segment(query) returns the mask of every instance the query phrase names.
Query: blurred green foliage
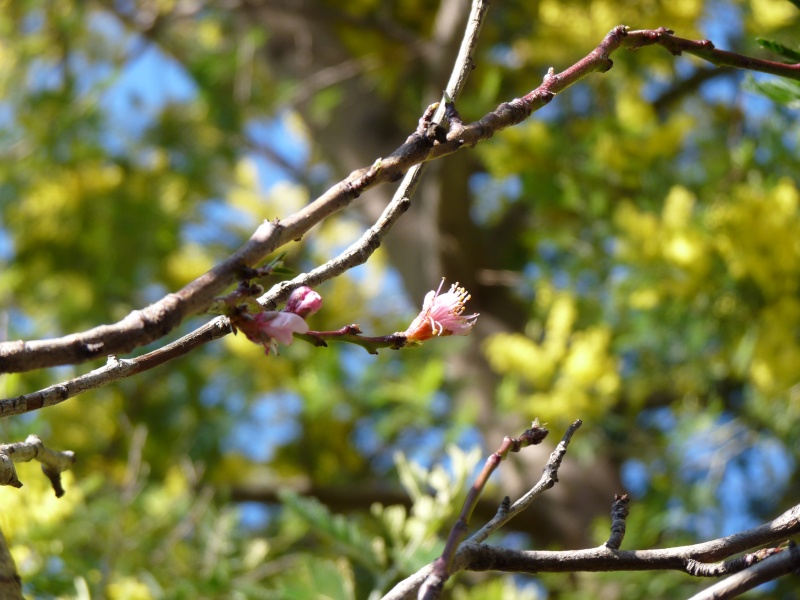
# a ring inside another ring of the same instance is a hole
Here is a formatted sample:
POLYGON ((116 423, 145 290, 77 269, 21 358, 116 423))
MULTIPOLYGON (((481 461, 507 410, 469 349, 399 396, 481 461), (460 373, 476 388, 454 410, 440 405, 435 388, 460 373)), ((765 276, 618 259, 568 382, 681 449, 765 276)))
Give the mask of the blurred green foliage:
MULTIPOLYGON (((477 444, 491 418, 520 430, 537 416, 557 435, 577 416, 587 421, 570 450, 584 462, 599 456, 614 465, 635 497, 624 548, 667 546, 699 541, 758 523, 797 503, 800 426, 800 260, 798 88, 792 81, 705 70, 708 66, 652 48, 614 56, 615 67, 561 94, 537 116, 469 153, 469 232, 457 237, 460 251, 482 238, 502 240, 490 269, 514 276, 503 284, 523 311, 519 330, 492 326, 509 316, 476 293, 482 320, 474 341, 446 338, 413 350, 369 356, 359 348, 291 346, 268 358, 242 336, 231 336, 152 372, 86 394, 36 414, 0 421, 0 440, 7 443, 37 432, 51 448, 75 450, 79 461, 66 478, 67 495, 57 502, 34 467, 20 465, 23 490, 0 488, 0 522, 31 598, 374 598, 437 555, 479 454, 451 449, 477 444), (334 508, 290 489, 353 492, 349 501, 334 508), (407 498, 386 505, 357 494, 366 488, 407 498), (242 502, 241 489, 264 488, 259 504, 242 502), (490 405, 479 401, 481 384, 493 389, 490 405), (488 368, 496 379, 476 380, 488 368)), ((396 128, 407 133, 444 82, 424 57, 435 50, 437 4, 410 0, 393 3, 309 1, 306 11, 269 14, 178 3, 70 2, 0 1, 0 327, 6 339, 53 337, 116 320, 190 281, 234 250, 261 220, 289 215, 346 173, 336 170, 364 138, 342 135, 333 149, 313 134, 346 111, 345 85, 355 77, 365 97, 390 103, 396 128), (337 42, 345 70, 319 65, 317 78, 282 67, 285 29, 299 19, 337 42)), ((548 67, 564 68, 588 53, 612 26, 670 27, 683 37, 712 38, 717 46, 774 59, 761 46, 790 60, 797 54, 798 9, 786 0, 699 2, 541 1, 492 3, 460 114, 470 120, 537 86, 548 67)), ((703 585, 685 576, 661 573, 520 577, 480 574, 454 578, 453 598, 680 598, 703 585)), ((326 306, 309 324, 320 331, 358 322, 367 334, 405 330, 422 298, 406 298, 392 255, 381 249, 367 265, 320 287, 326 306)), ((362 214, 352 211, 316 228, 303 243, 288 246, 287 265, 296 271, 311 269, 347 246, 365 226, 362 214)), ((29 392, 95 367, 0 376, 3 398, 29 392)), ((386 155, 398 140, 382 138, 384 123, 372 123, 372 132, 386 155)), ((500 542, 537 545, 536 530, 500 542)), ((587 537, 602 543, 608 523, 601 519, 587 537)), ((179 334, 203 322, 203 316, 189 320, 179 334)), ((773 597, 790 597, 780 583, 773 597)))

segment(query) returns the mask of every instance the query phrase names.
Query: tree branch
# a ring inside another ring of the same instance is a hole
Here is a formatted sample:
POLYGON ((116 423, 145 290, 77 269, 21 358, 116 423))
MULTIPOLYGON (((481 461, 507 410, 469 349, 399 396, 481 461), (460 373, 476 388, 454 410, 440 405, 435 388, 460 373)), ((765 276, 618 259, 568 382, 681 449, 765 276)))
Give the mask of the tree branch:
MULTIPOLYGON (((744 569, 693 596, 688 600, 724 600, 735 597, 761 584, 791 573, 798 574, 800 569, 800 554, 796 545, 793 541, 789 543, 788 550, 766 549, 772 551, 762 559, 750 560, 744 569)), ((748 555, 737 560, 747 559, 754 555, 748 555)))
MULTIPOLYGON (((534 421, 529 429, 517 438, 505 437, 500 447, 487 460, 481 472, 470 489, 463 504, 461 512, 448 537, 442 554, 434 563, 419 592, 419 599, 424 600, 435 600, 440 597, 443 587, 450 575, 457 550, 468 530, 470 517, 491 475, 510 452, 518 452, 523 448, 541 443, 545 439, 549 432, 546 428, 540 426, 538 421, 534 421)), ((506 505, 505 500, 500 510, 506 505)))
POLYGON ((218 317, 189 334, 163 347, 133 359, 119 359, 114 355, 109 356, 104 366, 77 377, 31 393, 0 400, 0 417, 4 417, 32 412, 41 408, 55 405, 89 390, 98 388, 128 377, 147 371, 164 363, 184 355, 212 340, 225 336, 232 331, 228 317, 218 317))
POLYGON ((70 451, 56 452, 46 447, 37 435, 29 435, 24 442, 0 445, 0 485, 7 485, 18 488, 23 485, 18 478, 14 464, 16 462, 28 462, 35 459, 41 463, 43 473, 51 482, 57 497, 63 496, 65 492, 61 483, 61 473, 70 468, 75 461, 74 452, 70 451))
MULTIPOLYGON (((230 321, 225 317, 219 317, 167 346, 133 359, 119 360, 111 355, 106 365, 87 374, 33 393, 7 399, 0 400, 0 417, 20 414, 56 404, 90 389, 94 389, 145 371, 188 353, 206 343, 231 333, 230 321)), ((366 262, 395 223, 408 209, 426 165, 421 163, 408 171, 393 198, 376 223, 363 234, 361 238, 335 258, 309 272, 277 285, 258 300, 267 310, 272 310, 287 299, 292 290, 303 285, 314 287, 351 269, 366 262)), ((445 93, 453 99, 462 93, 468 75, 474 67, 473 55, 487 5, 483 0, 474 0, 463 40, 445 93)), ((423 116, 420 126, 433 127, 443 119, 444 105, 440 104, 435 115, 429 112, 430 107, 423 116)), ((2 344, 0 344, 0 366, 2 366, 2 344)))
POLYGON ((570 425, 559 443, 549 457, 540 480, 525 494, 506 510, 502 505, 493 519, 471 537, 467 542, 474 543, 481 543, 491 535, 531 505, 536 498, 555 485, 558 480, 558 471, 565 456, 569 444, 574 434, 582 425, 582 422, 579 418, 570 425))
MULTIPOLYGON (((571 551, 522 551, 475 543, 468 541, 461 546, 453 562, 452 571, 494 571, 514 573, 643 571, 650 570, 675 570, 699 577, 712 577, 739 572, 739 576, 719 584, 719 590, 735 587, 737 595, 761 583, 792 572, 800 566, 796 553, 771 548, 731 560, 722 560, 736 554, 768 544, 777 545, 800 532, 800 504, 770 522, 744 532, 698 544, 663 549, 624 551, 612 549, 606 544, 596 548, 571 551)), ((412 598, 433 569, 433 565, 429 565, 398 584, 382 600, 397 600, 412 598)), ((692 600, 734 597, 716 595, 708 589, 704 595, 695 596, 692 600)))
MULTIPOLYGON (((691 546, 652 550, 613 550, 604 545, 596 548, 571 551, 529 551, 515 550, 486 545, 464 544, 465 552, 455 563, 455 569, 474 571, 496 571, 517 573, 641 571, 648 570, 675 570, 699 577, 714 577, 744 569, 777 552, 774 548, 768 553, 755 553, 748 555, 747 560, 713 562, 716 557, 727 557, 746 549, 751 549, 766 543, 777 544, 786 540, 787 533, 777 530, 771 530, 765 535, 766 541, 757 541, 756 528, 736 535, 743 536, 744 549, 727 537, 691 546)), ((800 523, 796 522, 787 535, 796 535, 800 530, 800 523)), ((799 504, 788 512, 795 512, 800 508, 799 504)))
POLYGON ((624 45, 630 49, 652 44, 657 44, 662 46, 672 54, 678 56, 685 52, 702 59, 718 67, 729 67, 766 73, 800 81, 800 64, 790 64, 754 58, 728 51, 716 49, 713 43, 709 40, 694 41, 674 36, 674 31, 663 27, 653 30, 629 31, 629 42, 624 45))
POLYGON ((401 598, 410 598, 419 589, 419 599, 438 598, 447 579, 454 571, 454 565, 458 563, 465 548, 477 544, 499 529, 515 516, 531 504, 534 499, 553 486, 558 481, 557 472, 566 453, 567 447, 573 435, 582 424, 582 420, 576 420, 567 430, 559 444, 551 454, 539 482, 512 506, 508 497, 504 499, 494 518, 468 540, 465 544, 457 547, 466 532, 469 517, 489 476, 509 451, 518 451, 522 446, 541 442, 548 432, 536 423, 518 439, 505 438, 499 450, 489 457, 481 473, 470 491, 458 520, 452 529, 441 557, 434 562, 399 583, 385 596, 382 600, 397 600, 401 598))
MULTIPOLYGON (((49 340, 0 342, 0 372, 17 372, 64 364, 76 364, 102 356, 124 353, 163 337, 190 315, 204 311, 216 297, 237 280, 244 269, 254 266, 279 247, 302 237, 311 227, 348 206, 364 192, 377 185, 397 181, 413 166, 451 154, 466 146, 471 147, 505 128, 519 123, 551 100, 554 96, 593 72, 609 70, 613 64, 609 56, 621 47, 633 50, 649 45, 661 45, 673 54, 690 53, 716 65, 759 71, 800 80, 800 66, 767 61, 715 49, 710 41, 693 41, 673 36, 671 31, 663 27, 655 30, 629 31, 625 26, 618 26, 587 56, 559 74, 548 73, 542 85, 521 98, 504 103, 478 121, 465 126, 459 120, 452 122, 448 131, 434 125, 426 130, 413 133, 406 142, 386 158, 377 160, 372 166, 356 170, 305 208, 281 221, 265 222, 238 251, 180 290, 141 310, 135 311, 116 324, 100 326, 85 332, 49 340)), ((471 58, 457 70, 466 74, 471 63, 471 58)), ((275 298, 284 298, 290 290, 285 286, 275 298)), ((476 18, 472 16, 467 27, 473 26, 476 18)), ((452 106, 451 115, 458 116, 452 106)))

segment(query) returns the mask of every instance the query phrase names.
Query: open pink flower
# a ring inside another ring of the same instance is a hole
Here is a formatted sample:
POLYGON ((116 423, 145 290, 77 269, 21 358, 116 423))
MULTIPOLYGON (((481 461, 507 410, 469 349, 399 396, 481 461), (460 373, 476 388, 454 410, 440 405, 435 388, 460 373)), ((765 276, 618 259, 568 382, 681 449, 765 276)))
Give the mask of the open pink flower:
POLYGON ((265 311, 254 315, 245 314, 232 317, 232 321, 236 328, 242 331, 248 339, 256 343, 263 345, 267 355, 272 351, 277 352, 277 342, 287 345, 292 343, 294 333, 305 333, 309 331, 309 326, 301 316, 290 312, 265 311))
POLYGON ((471 297, 464 288, 458 287, 458 283, 454 284, 446 293, 440 294, 444 278, 435 292, 431 291, 425 296, 422 311, 414 320, 404 334, 409 342, 422 342, 435 336, 468 335, 474 325, 479 314, 463 315, 465 304, 471 297))
POLYGON ((322 297, 308 286, 301 286, 292 292, 283 311, 264 311, 253 314, 249 314, 247 306, 243 305, 232 311, 228 314, 235 331, 239 330, 243 332, 248 339, 264 347, 268 356, 271 351, 277 353, 278 343, 288 345, 292 343, 294 334, 304 334, 309 331, 309 327, 305 321, 305 317, 318 311, 322 305, 322 297))

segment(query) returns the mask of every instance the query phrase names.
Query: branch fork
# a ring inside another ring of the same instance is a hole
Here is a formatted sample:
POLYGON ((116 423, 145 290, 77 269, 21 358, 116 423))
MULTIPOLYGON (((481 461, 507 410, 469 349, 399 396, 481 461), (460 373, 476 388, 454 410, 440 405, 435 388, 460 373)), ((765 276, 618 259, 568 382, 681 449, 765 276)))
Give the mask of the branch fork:
POLYGON ((28 462, 35 459, 40 462, 43 473, 49 479, 57 497, 63 496, 65 492, 61 482, 61 473, 71 467, 75 461, 75 454, 71 451, 58 452, 47 448, 39 437, 35 435, 29 435, 24 442, 20 442, 0 445, 0 485, 7 485, 20 489, 23 485, 19 479, 14 464, 18 462, 28 462))

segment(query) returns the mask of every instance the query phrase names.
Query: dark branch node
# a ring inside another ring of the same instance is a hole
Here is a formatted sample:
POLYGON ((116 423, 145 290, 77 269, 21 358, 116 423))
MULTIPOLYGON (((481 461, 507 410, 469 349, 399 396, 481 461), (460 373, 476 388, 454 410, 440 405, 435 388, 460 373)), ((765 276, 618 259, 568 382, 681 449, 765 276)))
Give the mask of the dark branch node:
POLYGON ((241 292, 244 292, 248 282, 254 279, 263 279, 273 274, 276 268, 282 265, 282 260, 286 253, 284 252, 264 266, 255 268, 249 266, 245 264, 241 264, 237 267, 236 272, 237 276, 240 281, 239 287, 241 292))
POLYGON ((360 169, 362 170, 353 172, 347 180, 342 183, 343 195, 355 199, 359 198, 362 192, 366 175, 368 173, 368 169, 360 169))
POLYGON ((721 564, 717 563, 708 565, 710 564, 703 563, 694 559, 688 559, 685 566, 685 569, 688 574, 698 577, 717 577, 725 573, 721 564))
POLYGON ((86 342, 78 344, 78 348, 82 358, 90 359, 95 358, 103 354, 104 343, 100 342, 86 342))
POLYGON ((437 103, 432 104, 427 107, 419 121, 418 126, 416 133, 421 137, 424 137, 430 126, 431 126, 433 117, 439 105, 438 101, 437 103))
POLYGON ((46 464, 42 464, 42 471, 49 480, 54 490, 56 497, 58 498, 62 497, 65 493, 61 480, 61 476, 60 471, 48 468, 46 464))
POLYGON ((599 69, 597 70, 601 73, 604 73, 610 71, 614 64, 613 62, 614 61, 609 58, 605 58, 602 62, 599 69))
POLYGON ((361 194, 361 191, 356 188, 353 184, 350 184, 348 191, 348 195, 350 195, 355 199, 359 198, 361 194))
POLYGON ((534 422, 534 423, 530 429, 526 431, 523 435, 529 439, 531 445, 537 445, 543 441, 549 434, 549 430, 545 427, 538 424, 538 422, 534 422))
POLYGON ((615 499, 612 506, 611 517, 611 533, 609 538, 605 544, 609 549, 618 550, 620 547, 626 531, 626 522, 629 512, 629 494, 620 495, 615 493, 615 499))
POLYGON ((460 115, 455 106, 454 102, 450 101, 445 103, 445 111, 444 115, 448 122, 449 123, 451 132, 455 131, 459 132, 464 129, 463 122, 460 115))
POLYGON ((448 130, 440 124, 434 122, 428 129, 425 137, 427 142, 431 144, 435 142, 442 143, 446 143, 448 130))
POLYGON ((612 29, 611 34, 616 38, 621 39, 627 37, 629 29, 629 27, 625 25, 618 25, 612 29))
POLYGON ((234 293, 239 297, 243 297, 260 296, 264 291, 263 285, 246 283, 251 279, 266 276, 257 269, 249 269, 246 277, 244 277, 237 288, 234 293))
POLYGON ((618 25, 609 32, 592 53, 593 55, 601 57, 606 60, 608 60, 608 54, 616 49, 622 43, 622 39, 627 37, 629 29, 626 25, 618 25))

